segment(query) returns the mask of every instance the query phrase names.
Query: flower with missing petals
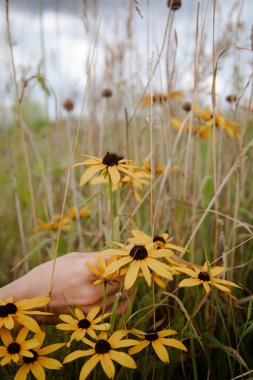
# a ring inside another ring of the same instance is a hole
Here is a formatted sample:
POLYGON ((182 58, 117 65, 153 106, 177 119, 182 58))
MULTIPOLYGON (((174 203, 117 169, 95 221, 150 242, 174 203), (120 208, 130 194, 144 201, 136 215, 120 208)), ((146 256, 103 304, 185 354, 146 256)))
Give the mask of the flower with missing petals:
POLYGON ((139 337, 140 339, 139 343, 133 347, 128 350, 129 354, 132 355, 139 352, 149 346, 152 346, 155 352, 159 359, 165 363, 169 363, 169 355, 167 350, 165 346, 170 346, 184 351, 188 351, 184 344, 177 340, 171 338, 167 338, 168 336, 178 334, 175 330, 168 329, 168 330, 157 331, 153 329, 150 329, 145 332, 136 329, 132 329, 131 332, 135 335, 139 337))
POLYGON ((184 267, 179 267, 179 271, 186 274, 192 278, 182 280, 178 285, 180 287, 188 287, 202 285, 208 294, 213 286, 220 290, 224 292, 231 297, 234 298, 229 287, 234 287, 241 288, 233 282, 224 279, 216 278, 224 272, 224 268, 220 266, 216 266, 211 269, 206 262, 201 270, 197 266, 192 265, 192 269, 184 267))

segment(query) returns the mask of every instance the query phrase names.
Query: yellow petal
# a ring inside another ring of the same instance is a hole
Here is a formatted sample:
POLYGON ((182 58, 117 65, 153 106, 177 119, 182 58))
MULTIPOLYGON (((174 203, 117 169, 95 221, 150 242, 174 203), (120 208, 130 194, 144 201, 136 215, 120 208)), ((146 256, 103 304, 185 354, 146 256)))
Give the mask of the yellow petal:
POLYGON ((62 364, 57 360, 52 358, 40 357, 39 360, 39 362, 44 368, 56 370, 61 368, 62 366, 62 364))
POLYGON ((31 367, 30 367, 33 374, 37 380, 44 380, 46 379, 45 372, 42 366, 38 364, 37 360, 36 362, 32 363, 31 367))
POLYGON ((88 376, 90 373, 98 363, 100 360, 100 356, 96 354, 95 354, 84 364, 81 370, 79 380, 85 380, 88 376))
POLYGON ((233 282, 223 279, 219 279, 215 278, 217 279, 213 279, 213 282, 218 283, 224 285, 232 286, 234 287, 241 288, 241 287, 233 282))
POLYGON ((115 375, 115 368, 113 363, 108 354, 103 354, 105 355, 101 355, 100 360, 102 367, 104 371, 109 379, 113 379, 115 375))
POLYGON ((220 290, 226 292, 227 293, 231 293, 231 290, 228 288, 215 282, 214 281, 214 286, 220 290))
POLYGON ((162 263, 157 260, 147 257, 145 260, 147 264, 150 268, 161 276, 166 278, 170 280, 172 280, 172 276, 170 272, 167 270, 168 266, 167 265, 162 263))
POLYGON ((146 260, 140 260, 140 266, 143 273, 145 279, 149 287, 151 286, 151 278, 152 280, 151 274, 145 261, 146 260))
POLYGON ((135 361, 131 358, 131 356, 125 353, 112 350, 111 349, 109 354, 112 360, 116 361, 116 362, 125 367, 134 369, 137 368, 135 361))
POLYGON ((19 332, 16 339, 16 342, 19 343, 19 344, 25 340, 28 334, 29 330, 25 327, 23 327, 19 332))
POLYGON ((14 378, 14 380, 25 380, 27 379, 27 375, 30 371, 30 366, 27 364, 25 364, 21 366, 17 372, 14 378))
POLYGON ((36 332, 40 331, 40 328, 38 324, 35 320, 30 317, 26 316, 27 315, 18 314, 16 317, 16 321, 22 325, 24 325, 26 327, 31 331, 36 332))
POLYGON ((93 166, 88 168, 81 177, 80 182, 80 186, 84 186, 96 173, 102 170, 105 166, 106 165, 100 164, 99 165, 93 166))
POLYGON ((72 361, 77 359, 81 357, 84 357, 92 355, 96 352, 95 351, 94 349, 90 349, 86 350, 78 350, 71 353, 64 358, 63 362, 64 364, 72 361))
POLYGON ((210 272, 212 277, 218 276, 219 275, 224 272, 224 268, 220 266, 217 266, 213 268, 210 268, 210 272))
POLYGON ((152 341, 152 345, 157 355, 160 359, 162 361, 165 363, 169 363, 169 356, 167 351, 165 347, 159 342, 161 341, 156 340, 154 341, 152 341))
POLYGON ((207 282, 203 281, 203 286, 204 288, 206 293, 209 293, 211 289, 210 290, 210 286, 207 282))
POLYGON ((92 308, 87 315, 87 317, 86 318, 91 321, 92 320, 95 318, 98 313, 100 309, 100 308, 101 307, 97 306, 93 308, 92 308))
POLYGON ((53 344, 42 348, 39 350, 39 354, 41 355, 45 355, 53 352, 59 349, 65 345, 65 343, 56 343, 58 344, 53 344))
POLYGON ((189 287, 199 285, 201 284, 201 281, 200 280, 195 278, 196 279, 185 279, 181 281, 178 285, 180 287, 189 287))
POLYGON ((26 310, 34 308, 42 307, 46 305, 50 302, 50 298, 48 297, 37 297, 30 299, 26 299, 18 301, 15 303, 19 311, 20 310, 26 310))
POLYGON ((139 272, 140 267, 139 260, 133 260, 129 267, 129 268, 126 274, 125 279, 124 285, 125 289, 130 289, 136 280, 139 272))
POLYGON ((142 341, 138 343, 140 344, 133 346, 135 347, 130 348, 128 351, 130 355, 137 353, 146 348, 150 343, 149 341, 145 340, 142 341))
POLYGON ((172 339, 163 338, 159 339, 162 343, 163 344, 185 351, 187 351, 187 349, 183 343, 175 339, 172 339))
POLYGON ((115 165, 113 166, 109 166, 108 169, 113 186, 114 185, 118 185, 119 182, 121 177, 119 172, 116 166, 115 165))
POLYGON ((13 344, 13 339, 9 331, 3 328, 3 329, 0 330, 0 335, 3 342, 5 346, 9 346, 12 342, 13 344))
POLYGON ((158 332, 159 339, 161 336, 161 338, 165 337, 169 335, 173 335, 177 334, 177 331, 175 330, 170 329, 166 330, 163 330, 158 332))
POLYGON ((116 272, 118 269, 127 264, 133 260, 131 256, 126 256, 128 257, 124 257, 116 261, 109 265, 104 275, 107 276, 111 274, 116 272))

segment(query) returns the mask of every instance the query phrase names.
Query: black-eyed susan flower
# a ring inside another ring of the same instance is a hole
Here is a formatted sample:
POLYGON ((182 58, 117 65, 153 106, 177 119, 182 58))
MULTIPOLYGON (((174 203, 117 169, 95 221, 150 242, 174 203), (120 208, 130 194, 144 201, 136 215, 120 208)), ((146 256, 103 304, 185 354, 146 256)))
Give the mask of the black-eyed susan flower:
POLYGON ((211 123, 210 125, 203 124, 205 125, 195 125, 197 124, 190 125, 189 123, 185 123, 185 121, 180 119, 176 117, 172 117, 171 122, 172 127, 177 130, 181 130, 182 127, 183 129, 183 131, 187 131, 188 133, 190 131, 201 138, 206 139, 210 139, 212 138, 212 134, 211 131, 212 127, 211 123))
POLYGON ((22 325, 26 327, 30 330, 34 332, 40 331, 40 328, 37 322, 32 318, 26 314, 49 315, 52 313, 50 313, 39 311, 29 310, 31 309, 46 306, 50 301, 50 297, 37 297, 30 299, 26 299, 20 300, 14 303, 13 301, 13 297, 10 297, 5 300, 0 300, 0 328, 4 327, 10 330, 14 327, 14 323, 15 321, 22 325))
POLYGON ((8 329, 2 328, 0 329, 0 333, 1 339, 4 345, 0 347, 0 358, 2 358, 0 365, 4 366, 12 361, 16 363, 23 357, 34 357, 30 350, 38 346, 39 342, 35 339, 25 340, 29 331, 25 326, 19 332, 15 340, 8 329))
POLYGON ((97 257, 97 267, 92 264, 87 262, 85 264, 94 275, 95 281, 92 283, 95 285, 111 284, 119 279, 120 275, 123 275, 122 271, 117 271, 107 276, 106 277, 105 273, 109 265, 118 259, 114 256, 111 256, 107 262, 104 257, 97 257))
MULTIPOLYGON (((68 213, 64 213, 63 218, 63 223, 64 221, 66 225, 67 224, 72 220, 74 220, 78 218, 76 217, 83 218, 88 217, 90 214, 90 212, 88 208, 87 207, 83 207, 79 209, 75 207, 70 207, 68 213)), ((54 214, 52 218, 54 222, 55 221, 59 221, 61 218, 62 217, 61 214, 54 214)))
POLYGON ((115 261, 116 262, 111 263, 105 273, 107 275, 114 273, 121 268, 127 266, 124 282, 125 289, 130 289, 135 282, 139 274, 139 271, 141 271, 148 285, 151 286, 152 278, 151 271, 156 272, 159 276, 169 279, 167 280, 172 280, 172 275, 168 266, 160 261, 158 259, 174 255, 166 249, 160 249, 159 251, 155 248, 153 243, 147 244, 131 244, 126 246, 120 243, 113 243, 121 247, 118 249, 107 249, 99 253, 98 255, 105 256, 123 256, 115 261))
POLYGON ((149 244, 153 242, 155 250, 156 249, 166 249, 171 250, 172 255, 173 254, 172 250, 180 251, 178 252, 185 253, 185 248, 176 245, 171 243, 171 239, 168 238, 168 233, 164 233, 157 235, 156 234, 153 238, 142 231, 135 229, 130 231, 132 232, 133 237, 128 238, 128 242, 135 244, 149 244))
MULTIPOLYGON (((158 174, 160 174, 164 172, 165 168, 165 166, 161 164, 155 164, 154 167, 154 172, 158 174)), ((151 164, 147 161, 144 159, 142 160, 143 166, 143 168, 149 173, 151 173, 151 164)))
POLYGON ((183 273, 187 274, 192 278, 182 280, 178 285, 180 287, 188 287, 202 285, 208 294, 213 286, 231 296, 232 296, 231 291, 228 287, 234 287, 241 288, 233 282, 224 279, 216 278, 224 272, 224 268, 220 266, 216 266, 211 269, 206 262, 202 269, 201 269, 194 265, 192 265, 192 269, 184 267, 179 267, 179 271, 183 273))
POLYGON ((92 338, 96 339, 96 334, 94 330, 110 330, 110 323, 104 323, 103 320, 110 315, 110 313, 104 314, 100 316, 97 316, 100 310, 100 306, 98 306, 91 309, 86 316, 83 313, 79 308, 75 308, 74 312, 75 318, 69 315, 62 314, 58 317, 65 323, 61 323, 55 326, 59 329, 66 331, 73 331, 67 346, 69 346, 73 340, 79 341, 84 338, 85 334, 89 334, 92 338))
POLYGON ((158 92, 154 92, 152 95, 152 101, 150 95, 145 95, 142 99, 141 106, 145 108, 151 106, 151 102, 154 104, 162 104, 166 103, 169 99, 181 99, 183 95, 182 94, 181 92, 177 91, 171 91, 173 92, 166 93, 158 92))
POLYGON ((96 157, 82 154, 79 156, 83 157, 87 157, 88 159, 80 163, 73 165, 73 167, 82 166, 89 166, 81 177, 80 181, 80 185, 83 186, 96 174, 100 176, 109 177, 113 185, 118 185, 120 181, 122 175, 126 175, 134 177, 138 182, 138 180, 133 171, 133 169, 138 170, 143 170, 135 165, 134 167, 132 160, 125 159, 121 156, 116 153, 112 152, 107 152, 105 156, 101 159, 96 157))
POLYGON ((24 356, 19 364, 21 365, 15 376, 13 380, 26 380, 28 374, 31 372, 37 380, 45 380, 46 376, 44 368, 49 369, 56 370, 61 368, 62 364, 58 360, 44 356, 51 353, 59 349, 65 345, 64 343, 58 343, 43 347, 42 347, 45 337, 45 332, 40 331, 34 335, 34 339, 39 342, 38 346, 30 350, 32 357, 24 356))
POLYGON ((173 338, 167 338, 168 336, 178 334, 175 330, 170 329, 166 330, 158 331, 151 329, 145 332, 136 329, 132 329, 131 332, 140 338, 140 340, 138 344, 128 350, 130 355, 136 354, 150 345, 152 346, 155 352, 159 359, 165 363, 169 363, 169 355, 167 350, 165 346, 170 346, 187 352, 187 349, 183 343, 173 338))
POLYGON ((40 220, 37 220, 36 232, 37 231, 57 231, 61 225, 61 229, 64 230, 68 229, 70 226, 70 221, 68 217, 64 217, 62 221, 62 224, 60 224, 60 222, 55 219, 48 222, 44 222, 40 220))
POLYGON ((238 123, 236 122, 231 121, 227 119, 223 116, 221 111, 218 111, 214 118, 209 106, 206 106, 205 110, 203 111, 196 105, 193 106, 194 115, 200 119, 201 120, 205 121, 205 127, 209 127, 211 129, 214 122, 217 127, 222 128, 224 129, 231 139, 235 136, 235 137, 240 138, 240 128, 238 123))
POLYGON ((75 351, 71 353, 65 358, 63 362, 64 364, 72 361, 78 358, 89 356, 92 357, 86 361, 82 367, 80 374, 79 380, 85 380, 93 369, 94 369, 100 361, 100 363, 105 373, 109 379, 113 379, 115 375, 115 367, 113 361, 114 361, 125 367, 135 369, 136 365, 134 361, 131 356, 125 353, 118 350, 120 348, 129 347, 135 345, 139 341, 132 339, 122 339, 127 333, 123 330, 117 330, 109 338, 107 332, 101 332, 97 337, 95 343, 84 337, 83 342, 87 344, 90 348, 86 350, 81 350, 75 351))

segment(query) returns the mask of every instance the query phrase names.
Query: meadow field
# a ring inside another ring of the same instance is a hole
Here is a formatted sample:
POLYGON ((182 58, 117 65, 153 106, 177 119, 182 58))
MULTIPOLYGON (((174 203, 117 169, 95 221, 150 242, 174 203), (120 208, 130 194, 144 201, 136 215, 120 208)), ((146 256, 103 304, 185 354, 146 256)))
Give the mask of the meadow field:
POLYGON ((253 379, 253 206, 253 57, 252 0, 206 0, 58 1, 0 0, 1 44, 4 53, 1 58, 0 147, 1 151, 0 190, 0 288, 19 278, 41 263, 52 260, 50 292, 53 288, 56 259, 71 252, 88 252, 97 258, 97 264, 92 266, 83 261, 83 268, 91 273, 91 286, 103 289, 103 302, 84 314, 81 305, 69 304, 69 314, 60 314, 55 324, 28 321, 24 315, 33 316, 31 309, 46 311, 49 300, 19 301, 0 298, 0 379, 98 380, 107 378, 159 380, 168 379, 220 380, 253 379), (105 309, 110 285, 119 283, 111 311, 105 309), (128 300, 127 309, 121 315, 120 306, 124 297, 128 300))

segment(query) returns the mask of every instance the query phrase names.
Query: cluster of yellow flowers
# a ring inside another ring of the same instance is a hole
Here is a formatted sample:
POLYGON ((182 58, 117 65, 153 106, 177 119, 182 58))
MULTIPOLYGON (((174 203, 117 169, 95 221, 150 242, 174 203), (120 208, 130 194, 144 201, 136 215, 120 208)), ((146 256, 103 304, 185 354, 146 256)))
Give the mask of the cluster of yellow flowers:
MULTIPOLYGON (((100 306, 93 307, 86 316, 79 307, 75 307, 71 315, 61 314, 59 318, 61 322, 55 327, 70 334, 67 343, 57 343, 43 347, 45 335, 36 321, 29 315, 46 315, 50 313, 33 309, 45 307, 51 300, 47 297, 42 297, 14 302, 12 297, 5 300, 0 301, 0 335, 2 344, 0 350, 1 366, 13 363, 18 367, 14 380, 26 380, 27 376, 31 372, 37 380, 44 380, 46 376, 44 368, 54 370, 62 368, 62 363, 58 360, 45 356, 65 346, 69 349, 74 341, 79 341, 80 349, 70 352, 63 361, 63 365, 79 358, 87 358, 82 365, 79 380, 85 380, 99 363, 108 378, 113 379, 116 371, 113 361, 132 370, 138 367, 132 356, 147 348, 151 348, 160 360, 165 363, 169 363, 169 354, 166 347, 172 347, 183 351, 187 351, 185 344, 171 336, 178 332, 166 326, 162 329, 157 327, 155 320, 152 326, 145 331, 126 325, 124 329, 114 331, 114 324, 111 313, 105 313, 100 306), (15 331, 15 323, 23 326, 16 335, 15 331), (34 335, 27 340, 28 334, 34 335)), ((211 266, 206 262, 202 268, 181 259, 178 253, 184 254, 186 249, 173 243, 167 233, 150 236, 137 229, 133 229, 130 236, 125 243, 114 241, 110 243, 114 248, 105 249, 97 254, 97 265, 85 263, 94 276, 94 286, 101 285, 105 287, 109 284, 120 281, 126 290, 130 290, 139 279, 143 279, 149 288, 153 284, 163 288, 176 276, 185 274, 190 277, 178 282, 178 287, 203 286, 206 293, 210 293, 212 287, 224 292, 231 298, 235 298, 231 291, 231 287, 239 287, 235 283, 219 277, 224 273, 224 268, 220 266, 211 266)), ((88 167, 81 177, 81 185, 85 184, 96 175, 109 183, 111 191, 113 185, 118 188, 126 176, 135 183, 136 188, 142 188, 142 178, 137 175, 143 173, 148 176, 147 163, 145 168, 136 167, 131 160, 127 160, 115 153, 107 152, 103 159, 84 155, 87 159, 83 162, 73 166, 83 166, 88 167)), ((77 209, 70 209, 67 219, 76 217, 77 209)), ((56 215, 55 220, 60 217, 56 215)))

